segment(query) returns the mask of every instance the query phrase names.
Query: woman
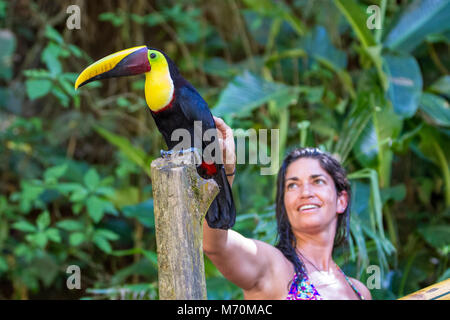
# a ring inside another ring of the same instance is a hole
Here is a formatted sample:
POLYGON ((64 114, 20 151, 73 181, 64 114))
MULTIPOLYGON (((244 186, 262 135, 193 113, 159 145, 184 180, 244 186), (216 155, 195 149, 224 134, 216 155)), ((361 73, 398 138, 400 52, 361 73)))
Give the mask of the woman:
MULTIPOLYGON (((261 241, 247 238, 232 230, 211 229, 204 222, 204 238, 203 245, 205 253, 225 277, 244 290, 244 299, 372 299, 369 290, 358 280, 346 277, 333 260, 332 255, 333 248, 345 239, 349 221, 350 185, 340 164, 329 155, 316 149, 296 149, 285 158, 278 175, 276 210, 279 242, 275 247, 261 241)), ((215 123, 222 137, 221 144, 224 155, 226 171, 231 185, 234 179, 235 165, 235 148, 232 130, 219 118, 214 117, 215 123)))

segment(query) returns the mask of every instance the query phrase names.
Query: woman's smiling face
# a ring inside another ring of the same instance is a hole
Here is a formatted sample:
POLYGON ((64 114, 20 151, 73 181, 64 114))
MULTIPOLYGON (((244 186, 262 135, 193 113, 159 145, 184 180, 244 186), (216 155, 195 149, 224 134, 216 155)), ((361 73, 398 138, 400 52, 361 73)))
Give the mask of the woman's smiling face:
POLYGON ((338 214, 343 213, 347 206, 348 197, 344 190, 341 195, 337 195, 335 184, 332 178, 320 165, 318 160, 310 158, 300 158, 289 165, 286 171, 284 189, 284 203, 288 217, 294 233, 297 231, 301 232, 312 233, 323 231, 328 229, 335 233, 338 214))

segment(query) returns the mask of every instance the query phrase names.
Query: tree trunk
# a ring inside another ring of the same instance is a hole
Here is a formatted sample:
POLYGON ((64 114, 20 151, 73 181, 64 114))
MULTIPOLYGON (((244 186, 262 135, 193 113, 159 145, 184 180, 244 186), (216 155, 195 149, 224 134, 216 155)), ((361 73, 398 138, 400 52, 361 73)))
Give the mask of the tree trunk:
POLYGON ((210 205, 219 191, 219 187, 215 181, 202 179, 197 173, 194 160, 200 156, 195 152, 186 152, 182 155, 176 154, 154 160, 151 165, 151 172, 154 201, 154 211, 158 260, 159 298, 164 300, 195 299, 206 299, 206 287, 203 254, 203 220, 210 205))

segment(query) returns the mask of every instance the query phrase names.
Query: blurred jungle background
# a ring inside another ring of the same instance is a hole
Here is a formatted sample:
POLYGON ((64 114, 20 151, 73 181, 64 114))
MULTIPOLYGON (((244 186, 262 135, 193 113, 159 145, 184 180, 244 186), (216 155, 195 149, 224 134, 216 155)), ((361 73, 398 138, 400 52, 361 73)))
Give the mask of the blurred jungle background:
MULTIPOLYGON (((335 259, 350 276, 375 285, 373 265, 381 271, 379 287, 371 290, 374 299, 394 299, 450 277, 448 259, 450 251, 450 111, 448 101, 450 94, 450 1, 442 0, 276 0, 218 0, 52 1, 0 0, 0 299, 158 299, 157 265, 150 163, 166 147, 145 103, 142 76, 94 82, 77 91, 73 89, 75 78, 86 66, 102 57, 126 48, 144 44, 164 50, 176 63, 184 76, 199 90, 216 116, 223 117, 232 128, 253 129, 280 129, 280 160, 289 149, 298 146, 315 146, 338 155, 348 171, 353 186, 353 197, 350 238, 347 247, 336 251, 335 259), (70 264, 81 268, 81 289, 68 290, 66 284, 70 264), (67 22, 73 12, 66 12, 70 4, 80 7, 80 29, 69 29, 67 22)), ((238 212, 236 230, 247 236, 274 243, 276 239, 274 212, 275 176, 260 176, 261 164, 238 165, 233 190, 238 212)), ((214 266, 206 259, 207 292, 210 299, 242 299, 241 290, 223 278, 214 266)), ((247 143, 247 155, 257 147, 247 143)))

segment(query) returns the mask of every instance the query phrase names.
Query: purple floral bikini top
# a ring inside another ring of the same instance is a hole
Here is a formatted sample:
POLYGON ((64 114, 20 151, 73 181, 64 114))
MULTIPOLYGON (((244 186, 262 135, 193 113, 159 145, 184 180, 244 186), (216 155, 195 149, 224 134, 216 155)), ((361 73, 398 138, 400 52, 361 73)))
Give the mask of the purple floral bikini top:
MULTIPOLYGON (((323 299, 318 292, 315 287, 311 282, 307 275, 303 266, 302 267, 303 275, 303 279, 297 284, 297 274, 294 275, 293 281, 288 294, 285 300, 323 300, 323 299)), ((353 283, 350 280, 336 264, 338 269, 344 276, 346 280, 361 300, 365 300, 361 293, 357 290, 353 283)))

